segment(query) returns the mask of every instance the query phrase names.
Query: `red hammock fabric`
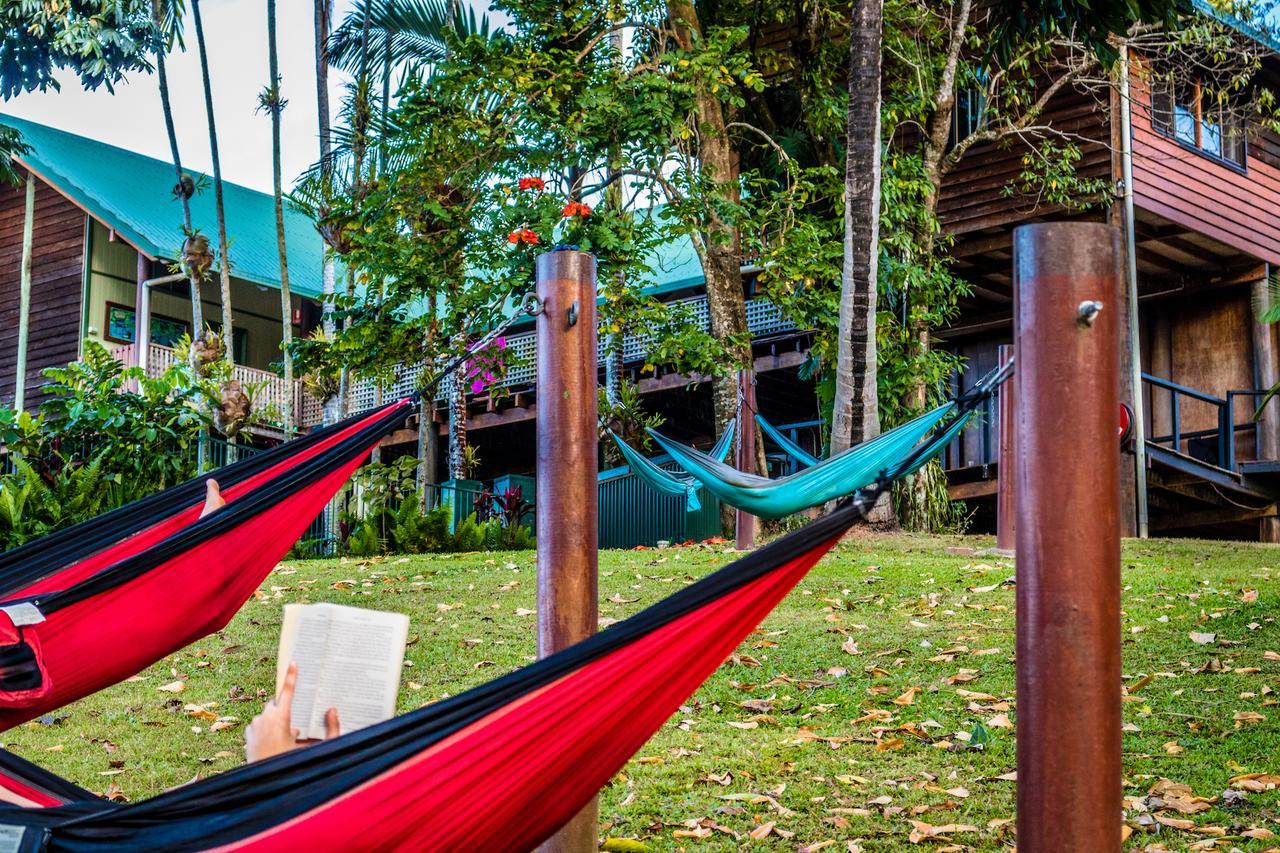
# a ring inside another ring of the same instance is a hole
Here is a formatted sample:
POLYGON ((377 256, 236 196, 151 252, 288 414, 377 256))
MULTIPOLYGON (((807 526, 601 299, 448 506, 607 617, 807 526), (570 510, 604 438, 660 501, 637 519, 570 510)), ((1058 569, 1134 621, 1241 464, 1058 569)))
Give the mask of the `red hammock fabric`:
POLYGON ((574 815, 659 728, 810 569, 839 539, 838 535, 741 588, 500 709, 365 784, 287 822, 217 850, 289 851, 307 849, 528 851, 574 815))
MULTIPOLYGON (((174 651, 225 626, 364 459, 358 455, 289 495, 283 501, 123 584, 52 613, 45 622, 21 628, 21 637, 34 650, 44 681, 37 690, 0 693, 0 730, 7 729, 127 678, 174 651)), ((197 502, 144 531, 10 595, 6 601, 67 588, 124 559, 146 551, 196 520, 203 506, 197 502)), ((403 401, 378 411, 223 493, 229 504, 271 480, 341 444, 393 408, 409 404, 403 401)), ((0 613, 0 645, 14 641, 18 633, 6 614, 0 613)))

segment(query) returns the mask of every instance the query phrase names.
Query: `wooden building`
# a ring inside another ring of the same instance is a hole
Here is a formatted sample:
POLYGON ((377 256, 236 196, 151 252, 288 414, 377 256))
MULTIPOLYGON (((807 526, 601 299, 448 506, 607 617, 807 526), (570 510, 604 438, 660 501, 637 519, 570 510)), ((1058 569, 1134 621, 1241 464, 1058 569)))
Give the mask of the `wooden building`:
MULTIPOLYGON (((183 240, 181 206, 173 191, 175 177, 172 164, 28 121, 4 117, 0 122, 18 130, 31 151, 16 158, 18 170, 34 184, 32 268, 24 402, 28 409, 40 403, 45 368, 64 365, 78 357, 87 338, 108 346, 127 364, 143 363, 154 374, 173 360, 172 343, 191 332, 190 290, 186 282, 152 285, 150 344, 141 355, 134 346, 138 293, 146 281, 170 276, 183 240)), ((319 404, 296 388, 286 389, 271 368, 280 359, 281 305, 273 198, 269 195, 224 181, 231 259, 235 359, 240 380, 262 384, 260 400, 268 403, 292 392, 302 427, 319 418, 319 404)), ((15 391, 23 225, 26 208, 26 186, 0 188, 0 401, 12 405, 15 391)), ((295 335, 307 333, 318 322, 323 244, 307 217, 289 209, 286 221, 295 335)), ((217 232, 211 178, 188 170, 201 189, 191 201, 193 222, 215 245, 217 232)), ((220 288, 216 273, 203 285, 201 302, 205 322, 217 328, 221 320, 220 288)))
MULTIPOLYGON (((1280 378, 1275 327, 1259 323, 1253 306, 1268 300, 1268 285, 1280 257, 1280 137, 1199 99, 1196 79, 1175 87, 1154 83, 1148 58, 1136 54, 1130 61, 1128 79, 1129 125, 1125 127, 1119 86, 1102 109, 1093 97, 1066 93, 1055 100, 1044 121, 1070 129, 1082 143, 1081 173, 1111 182, 1123 194, 1124 137, 1131 143, 1138 327, 1137 346, 1126 334, 1125 345, 1138 350, 1143 378, 1136 402, 1128 390, 1128 405, 1140 404, 1145 417, 1149 519, 1152 533, 1224 535, 1280 541, 1276 502, 1280 493, 1280 402, 1271 402, 1255 417, 1262 394, 1280 378)), ((1019 224, 1050 219, 1102 219, 1126 228, 1123 205, 1075 214, 1051 207, 1029 206, 1017 195, 1002 194, 1002 177, 1022 168, 1018 149, 989 147, 971 151, 962 168, 950 177, 941 207, 944 229, 955 238, 956 271, 975 285, 961 318, 943 335, 947 344, 966 359, 970 379, 995 364, 997 345, 1011 342, 1011 232, 1019 224)), ((971 429, 947 456, 953 494, 988 514, 998 482, 994 411, 982 427, 971 429)), ((1262 73, 1268 84, 1280 78, 1279 46, 1269 43, 1262 73)), ((1129 532, 1137 531, 1136 501, 1127 502, 1129 532)), ((1125 444, 1126 471, 1134 472, 1131 440, 1125 444)), ((1094 449, 1081 447, 1082 465, 1094 449)))

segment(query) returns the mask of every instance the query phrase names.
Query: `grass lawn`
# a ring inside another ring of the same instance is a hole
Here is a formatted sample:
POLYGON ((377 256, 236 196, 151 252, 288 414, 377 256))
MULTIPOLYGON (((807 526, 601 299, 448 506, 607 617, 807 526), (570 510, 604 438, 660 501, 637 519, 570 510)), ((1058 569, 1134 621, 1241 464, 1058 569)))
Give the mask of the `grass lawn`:
MULTIPOLYGON (((998 850, 1012 847, 1014 736, 1014 621, 1010 563, 969 553, 989 538, 852 538, 823 562, 636 756, 601 795, 606 837, 640 839, 656 850, 907 850, 998 850)), ((109 690, 0 736, 7 747, 93 790, 132 800, 239 763, 243 724, 259 710, 272 682, 282 603, 321 600, 406 612, 413 618, 400 708, 407 710, 457 692, 533 660, 533 552, 288 563, 279 567, 228 628, 109 690)), ((1181 540, 1126 544, 1124 554, 1125 790, 1131 850, 1280 850, 1280 717, 1280 629, 1276 625, 1280 548, 1181 540)), ((722 547, 697 547, 601 554, 602 617, 619 620, 730 560, 722 547)))

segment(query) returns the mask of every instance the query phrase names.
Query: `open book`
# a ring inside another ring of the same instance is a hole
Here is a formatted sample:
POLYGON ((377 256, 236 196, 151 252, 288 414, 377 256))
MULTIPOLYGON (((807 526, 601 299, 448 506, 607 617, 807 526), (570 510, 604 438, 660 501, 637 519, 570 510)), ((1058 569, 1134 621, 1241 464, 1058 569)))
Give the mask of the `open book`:
POLYGON ((342 734, 388 719, 394 715, 406 645, 409 620, 407 615, 325 603, 285 605, 277 668, 277 694, 281 688, 290 660, 297 663, 298 675, 292 707, 292 724, 304 739, 322 739, 325 735, 325 713, 330 706, 338 709, 342 734))

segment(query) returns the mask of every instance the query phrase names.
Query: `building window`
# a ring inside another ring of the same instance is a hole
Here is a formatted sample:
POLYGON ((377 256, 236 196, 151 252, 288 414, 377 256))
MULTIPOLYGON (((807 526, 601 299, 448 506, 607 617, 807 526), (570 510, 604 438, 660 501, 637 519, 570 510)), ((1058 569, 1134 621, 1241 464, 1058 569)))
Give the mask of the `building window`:
POLYGON ((961 141, 984 128, 986 123, 986 104, 985 89, 980 85, 980 80, 971 85, 959 87, 954 104, 948 148, 952 148, 961 141))
POLYGON ((1200 81, 1180 81, 1164 75, 1152 81, 1152 123, 1156 132, 1173 139, 1210 157, 1241 167, 1245 166, 1247 143, 1244 122, 1231 108, 1206 90, 1200 81))

